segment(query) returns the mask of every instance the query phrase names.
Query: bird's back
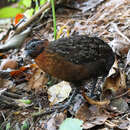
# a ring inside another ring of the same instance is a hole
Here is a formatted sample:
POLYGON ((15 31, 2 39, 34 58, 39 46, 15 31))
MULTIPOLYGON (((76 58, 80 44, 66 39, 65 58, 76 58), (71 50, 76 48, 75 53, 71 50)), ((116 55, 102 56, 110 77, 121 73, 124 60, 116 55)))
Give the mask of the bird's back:
POLYGON ((99 59, 104 58, 109 55, 113 57, 113 53, 112 50, 107 43, 106 43, 102 40, 96 37, 89 37, 85 35, 75 35, 77 36, 72 36, 67 38, 63 38, 53 41, 49 43, 48 47, 47 47, 49 52, 56 53, 63 57, 67 60, 75 64, 86 64, 86 63, 98 61, 99 59))
POLYGON ((53 53, 57 53, 61 56, 62 56, 67 60, 74 63, 75 64, 85 64, 91 62, 97 61, 98 59, 103 58, 107 55, 113 55, 112 49, 110 48, 108 44, 104 43, 104 41, 96 37, 89 37, 85 35, 75 35, 77 36, 72 36, 67 38, 63 38, 50 42, 47 48, 49 49, 47 50, 53 53))

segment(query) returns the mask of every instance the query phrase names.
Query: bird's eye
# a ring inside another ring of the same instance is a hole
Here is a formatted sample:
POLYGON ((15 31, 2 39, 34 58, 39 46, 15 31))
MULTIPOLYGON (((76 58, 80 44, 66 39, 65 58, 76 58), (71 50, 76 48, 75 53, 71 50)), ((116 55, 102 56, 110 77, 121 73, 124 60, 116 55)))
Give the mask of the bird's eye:
POLYGON ((35 48, 37 46, 34 44, 32 44, 32 48, 35 48))

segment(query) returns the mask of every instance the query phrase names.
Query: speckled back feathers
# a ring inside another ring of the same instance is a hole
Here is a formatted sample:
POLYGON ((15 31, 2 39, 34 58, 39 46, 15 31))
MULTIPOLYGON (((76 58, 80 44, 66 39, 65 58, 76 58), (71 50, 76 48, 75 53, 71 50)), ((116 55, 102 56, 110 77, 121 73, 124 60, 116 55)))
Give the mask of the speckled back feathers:
POLYGON ((65 38, 59 39, 55 41, 50 42, 48 47, 47 47, 49 52, 56 53, 57 53, 62 56, 67 60, 74 63, 75 64, 85 64, 90 62, 94 62, 99 59, 102 58, 103 58, 107 55, 112 55, 113 57, 113 53, 112 50, 107 43, 104 43, 104 41, 96 37, 89 37, 85 35, 78 35, 76 36, 72 36, 68 38, 65 38))

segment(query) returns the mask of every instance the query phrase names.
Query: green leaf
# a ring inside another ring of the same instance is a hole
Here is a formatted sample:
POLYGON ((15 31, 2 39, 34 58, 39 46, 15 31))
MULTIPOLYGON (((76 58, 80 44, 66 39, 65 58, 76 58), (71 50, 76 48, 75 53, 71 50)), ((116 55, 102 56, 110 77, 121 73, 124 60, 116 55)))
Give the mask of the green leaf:
POLYGON ((83 123, 83 121, 75 118, 67 118, 67 119, 63 121, 63 122, 60 126, 59 130, 82 130, 82 127, 81 127, 83 123))
POLYGON ((40 5, 42 5, 48 0, 40 0, 40 5))
POLYGON ((6 126, 6 130, 9 130, 11 126, 10 127, 10 123, 7 123, 6 126))
POLYGON ((17 0, 8 0, 8 2, 15 2, 17 0))
POLYGON ((18 8, 6 7, 1 9, 0 10, 0 18, 6 18, 15 17, 17 15, 15 14, 22 13, 24 10, 20 8, 18 8))
POLYGON ((26 8, 31 6, 31 0, 20 0, 19 5, 24 6, 26 8))
POLYGON ((32 102, 33 101, 26 99, 28 100, 22 99, 19 100, 19 101, 26 104, 31 104, 32 102))
POLYGON ((27 18, 29 18, 33 15, 34 9, 31 8, 31 9, 26 10, 24 14, 27 18))
POLYGON ((24 121, 23 125, 21 126, 21 130, 28 130, 29 129, 29 125, 27 121, 24 121))

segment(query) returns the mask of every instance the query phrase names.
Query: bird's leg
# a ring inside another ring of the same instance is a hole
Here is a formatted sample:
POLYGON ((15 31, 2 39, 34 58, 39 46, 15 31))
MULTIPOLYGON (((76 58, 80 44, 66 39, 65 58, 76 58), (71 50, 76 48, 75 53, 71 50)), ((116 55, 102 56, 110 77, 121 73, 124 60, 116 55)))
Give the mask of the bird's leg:
MULTIPOLYGON (((93 98, 94 96, 94 92, 97 84, 98 78, 96 78, 93 83, 93 86, 90 97, 93 98)), ((104 75, 103 78, 102 76, 100 80, 102 81, 100 82, 104 82, 105 78, 105 77, 104 75)), ((97 88, 98 91, 101 91, 101 86, 98 85, 97 88)))
POLYGON ((92 97, 90 98, 94 97, 94 93, 96 86, 98 78, 96 78, 93 83, 91 93, 90 97, 92 97))

